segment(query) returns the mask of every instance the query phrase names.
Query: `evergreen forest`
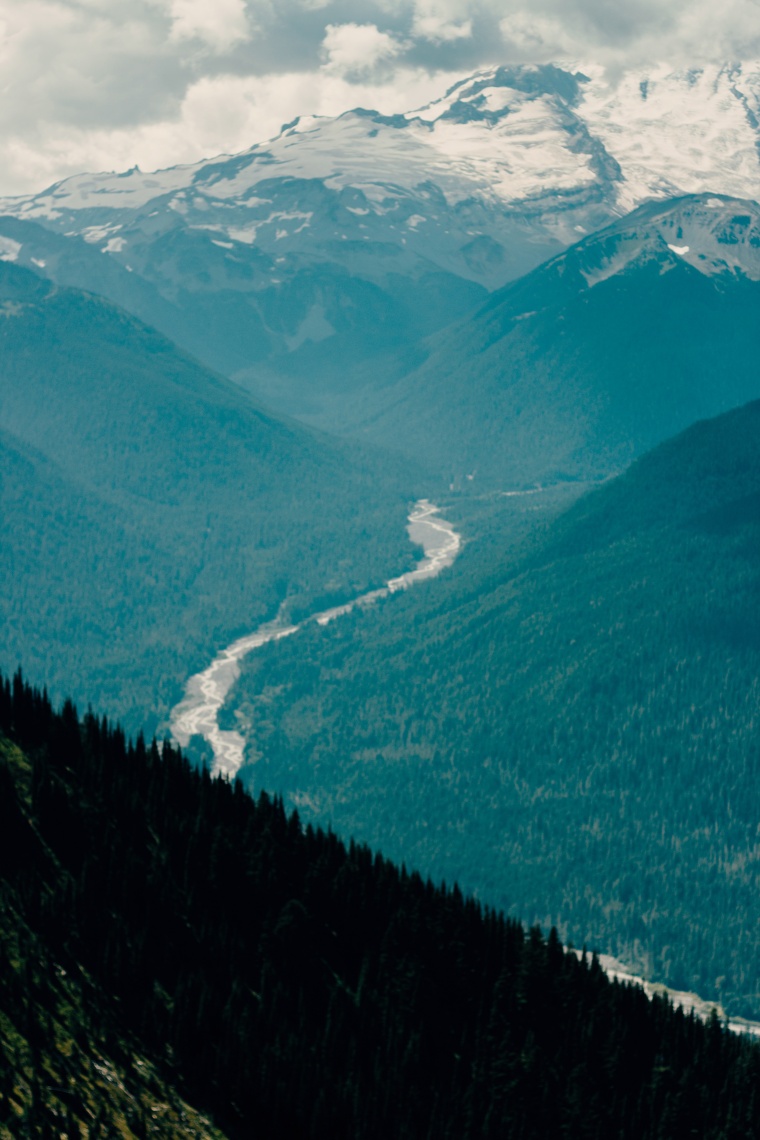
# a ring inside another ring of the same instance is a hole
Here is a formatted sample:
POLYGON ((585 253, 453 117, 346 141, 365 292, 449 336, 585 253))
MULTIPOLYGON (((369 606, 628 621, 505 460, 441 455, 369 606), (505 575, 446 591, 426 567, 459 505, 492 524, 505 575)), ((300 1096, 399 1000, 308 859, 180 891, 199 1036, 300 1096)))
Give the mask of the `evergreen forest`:
POLYGON ((554 929, 545 936, 464 896, 456 886, 439 886, 369 850, 308 825, 263 792, 255 801, 237 784, 212 779, 170 746, 127 740, 122 730, 90 712, 81 719, 69 700, 59 709, 18 675, 0 684, 0 1134, 6 1137, 205 1137, 466 1138, 549 1137, 738 1140, 759 1136, 760 1048, 711 1019, 707 1024, 604 974, 595 957, 564 950, 554 929))
POLYGON ((465 535, 464 551, 450 571, 432 585, 250 656, 229 717, 244 725, 251 744, 242 777, 250 787, 276 789, 309 820, 319 820, 468 890, 515 917, 557 926, 564 942, 587 943, 632 963, 640 974, 719 1002, 734 1016, 760 1015, 760 954, 755 921, 760 883, 759 836, 760 580, 760 404, 754 403, 688 429, 558 514, 558 490, 521 495, 450 498, 445 510, 465 535))

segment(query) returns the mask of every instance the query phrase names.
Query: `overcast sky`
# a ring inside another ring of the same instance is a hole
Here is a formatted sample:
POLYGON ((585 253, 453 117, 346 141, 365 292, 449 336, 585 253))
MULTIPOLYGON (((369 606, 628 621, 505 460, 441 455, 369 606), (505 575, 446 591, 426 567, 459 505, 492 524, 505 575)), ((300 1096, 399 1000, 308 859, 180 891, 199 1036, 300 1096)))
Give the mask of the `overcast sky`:
POLYGON ((0 0, 0 147, 0 195, 37 191, 57 179, 83 170, 151 169, 240 149, 267 138, 298 114, 334 114, 357 105, 392 112, 424 104, 461 76, 493 63, 574 58, 602 62, 613 76, 620 67, 665 61, 676 66, 714 60, 740 60, 760 57, 760 0, 486 0, 0 0))

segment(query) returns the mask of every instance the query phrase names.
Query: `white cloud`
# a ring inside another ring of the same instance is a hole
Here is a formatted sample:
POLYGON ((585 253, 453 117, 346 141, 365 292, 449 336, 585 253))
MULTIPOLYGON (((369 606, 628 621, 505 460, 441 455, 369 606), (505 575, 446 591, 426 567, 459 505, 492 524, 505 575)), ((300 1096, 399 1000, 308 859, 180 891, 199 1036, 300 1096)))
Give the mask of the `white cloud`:
POLYGON ((617 5, 608 0, 0 0, 0 194, 38 189, 56 178, 85 169, 157 167, 242 147, 275 133, 281 123, 299 114, 336 113, 361 103, 390 113, 424 103, 456 79, 489 64, 573 58, 602 64, 613 75, 623 67, 664 61, 676 68, 710 61, 760 58, 760 0, 630 0, 617 5))
POLYGON ((723 0, 719 5, 703 0, 682 7, 675 30, 682 58, 721 59, 744 59, 757 56, 760 50, 760 4, 755 0, 723 0))
POLYGON ((171 0, 171 40, 201 40, 212 50, 218 52, 228 51, 235 45, 248 39, 250 32, 244 0, 171 0))
POLYGON ((473 20, 467 16, 472 5, 462 0, 416 0, 414 18, 412 26, 412 34, 437 45, 471 38, 473 31, 473 20))
POLYGON ((626 66, 650 65, 663 59, 674 66, 691 66, 706 62, 727 62, 757 58, 760 53, 760 0, 724 0, 718 5, 712 0, 637 0, 614 7, 605 0, 537 0, 529 6, 522 0, 513 0, 502 7, 501 31, 506 54, 521 59, 549 60, 569 55, 594 60, 614 71, 626 66))
POLYGON ((87 128, 166 115, 183 89, 178 66, 165 46, 170 24, 167 13, 139 0, 129 3, 115 0, 107 7, 64 0, 0 0, 0 19, 6 28, 0 46, 0 146, 8 132, 20 132, 30 139, 48 124, 77 124, 87 128))
POLYGON ((329 74, 355 81, 361 81, 379 73, 404 51, 404 44, 393 36, 381 31, 374 24, 362 24, 349 23, 340 25, 327 25, 322 47, 324 70, 329 74))
POLYGON ((5 141, 2 194, 34 192, 63 177, 86 171, 123 170, 136 165, 147 171, 226 153, 236 153, 277 134, 283 124, 302 114, 336 115, 359 105, 392 114, 425 104, 442 93, 458 76, 451 73, 430 73, 423 69, 403 68, 395 74, 393 83, 357 83, 325 71, 257 77, 224 75, 202 78, 190 86, 175 116, 129 128, 86 130, 52 124, 33 139, 16 135, 5 141))
POLYGON ((582 46, 574 32, 555 19, 517 11, 514 15, 504 18, 500 23, 500 30, 506 46, 516 49, 523 56, 543 61, 555 57, 575 54, 577 47, 582 46))
POLYGON ((444 43, 472 37, 472 19, 456 23, 434 15, 416 17, 413 26, 413 34, 434 43, 444 43))

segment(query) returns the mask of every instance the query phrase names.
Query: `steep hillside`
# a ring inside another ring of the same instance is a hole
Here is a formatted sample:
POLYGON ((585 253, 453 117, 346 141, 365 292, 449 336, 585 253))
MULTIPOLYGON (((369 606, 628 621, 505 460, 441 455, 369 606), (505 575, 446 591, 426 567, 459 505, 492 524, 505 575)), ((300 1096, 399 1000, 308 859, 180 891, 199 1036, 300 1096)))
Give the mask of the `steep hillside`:
MULTIPOLYGON (((760 878, 757 847, 760 677, 760 403, 688 429, 516 546, 493 508, 489 534, 470 524, 463 555, 431 591, 400 599, 394 608, 349 618, 249 658, 233 710, 249 724, 251 765, 243 774, 257 786, 281 791, 307 814, 374 843, 381 838, 387 853, 464 884, 516 914, 558 925, 564 938, 595 943, 671 986, 721 998, 733 1014, 760 1012, 760 966, 755 917, 760 878)), ((542 494, 502 499, 506 509, 539 520, 542 494)))
POLYGON ((3 569, 0 610, 6 635, 1 656, 7 667, 20 660, 33 676, 44 676, 59 693, 65 677, 77 694, 113 707, 134 726, 148 713, 158 717, 181 692, 181 681, 221 645, 275 613, 282 602, 295 610, 308 600, 349 597, 411 559, 405 533, 406 510, 399 470, 371 455, 276 420, 253 405, 241 390, 204 370, 157 333, 101 299, 76 290, 62 289, 16 265, 0 262, 0 445, 3 569))
POLYGON ((10 1136, 91 1135, 211 1137, 212 1126, 178 1098, 183 1094, 234 1137, 378 1140, 520 1135, 530 1140, 565 1134, 640 1140, 673 1140, 697 1132, 708 1140, 744 1140, 757 1134, 755 1099, 760 1070, 760 1048, 723 1030, 715 1017, 707 1026, 636 988, 609 982, 594 959, 564 951, 554 930, 546 939, 448 889, 438 888, 361 847, 307 827, 264 795, 255 803, 241 789, 192 770, 172 749, 126 744, 123 734, 90 715, 80 724, 70 703, 59 714, 19 680, 0 683, 0 1123, 10 1136))
POLYGON ((755 203, 706 195, 646 206, 582 241, 521 280, 494 294, 476 314, 429 341, 427 361, 397 382, 380 390, 374 382, 333 414, 350 431, 413 454, 458 484, 467 473, 488 487, 527 486, 534 481, 599 478, 622 470, 635 456, 702 417, 714 415, 760 395, 760 327, 756 318, 760 299, 760 209, 755 203))

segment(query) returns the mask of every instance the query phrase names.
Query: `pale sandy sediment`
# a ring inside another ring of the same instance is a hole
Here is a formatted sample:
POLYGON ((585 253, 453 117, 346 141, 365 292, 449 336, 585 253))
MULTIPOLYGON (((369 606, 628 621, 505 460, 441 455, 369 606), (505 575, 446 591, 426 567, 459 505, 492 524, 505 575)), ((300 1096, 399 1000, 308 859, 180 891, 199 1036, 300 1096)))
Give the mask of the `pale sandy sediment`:
POLYGON ((350 602, 315 614, 296 625, 285 625, 276 621, 265 624, 220 651, 207 669, 188 680, 183 698, 170 713, 170 727, 173 740, 185 748, 193 736, 201 736, 210 746, 213 753, 212 774, 233 778, 242 766, 246 743, 242 733, 220 729, 218 715, 240 673, 240 661, 249 653, 271 641, 290 636, 313 621, 322 626, 360 606, 370 605, 380 599, 423 580, 433 578, 454 561, 461 547, 461 539, 450 523, 438 517, 439 509, 427 500, 419 500, 409 514, 407 528, 411 542, 423 547, 425 556, 414 569, 388 581, 385 587, 364 594, 350 602))

